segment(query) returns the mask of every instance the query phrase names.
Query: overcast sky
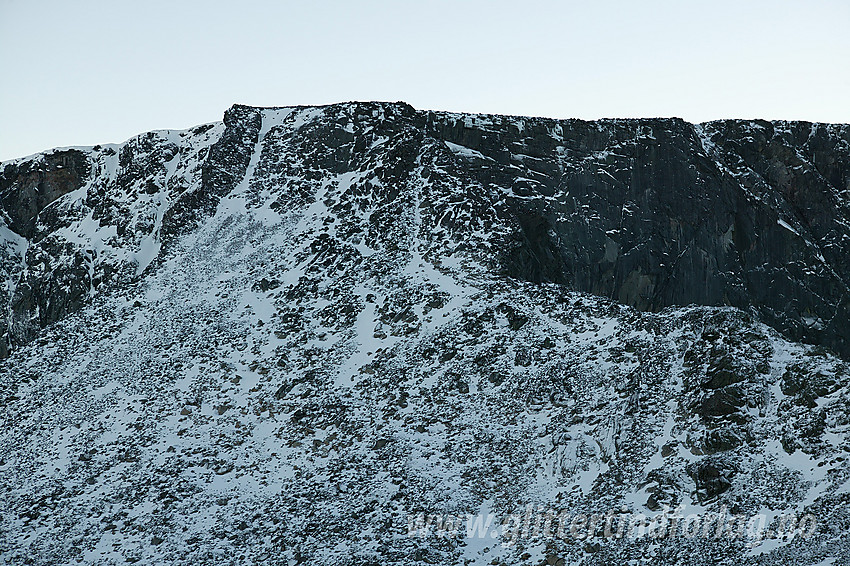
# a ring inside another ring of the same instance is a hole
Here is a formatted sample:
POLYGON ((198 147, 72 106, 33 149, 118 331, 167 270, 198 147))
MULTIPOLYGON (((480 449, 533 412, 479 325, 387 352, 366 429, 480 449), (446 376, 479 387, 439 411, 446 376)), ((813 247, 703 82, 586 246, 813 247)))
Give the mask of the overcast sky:
POLYGON ((308 2, 111 0, 107 1, 0 0, 0 159, 7 159, 58 146, 119 142, 146 130, 185 127, 221 119, 224 110, 235 102, 268 106, 327 103, 350 100, 405 100, 417 108, 578 118, 679 116, 694 122, 729 117, 850 122, 850 2, 843 0, 582 1, 436 1, 402 2, 313 0, 308 2))

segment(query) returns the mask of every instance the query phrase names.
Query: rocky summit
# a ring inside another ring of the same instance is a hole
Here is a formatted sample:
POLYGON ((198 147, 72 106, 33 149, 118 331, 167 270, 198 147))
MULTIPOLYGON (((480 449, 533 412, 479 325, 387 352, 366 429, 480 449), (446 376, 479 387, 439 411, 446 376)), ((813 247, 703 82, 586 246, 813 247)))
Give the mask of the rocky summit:
POLYGON ((0 164, 0 404, 0 562, 11 564, 726 564, 841 564, 850 559, 850 133, 848 125, 733 120, 694 124, 677 119, 583 121, 419 111, 403 103, 346 103, 320 107, 230 108, 219 123, 143 134, 121 144, 59 149, 0 164))

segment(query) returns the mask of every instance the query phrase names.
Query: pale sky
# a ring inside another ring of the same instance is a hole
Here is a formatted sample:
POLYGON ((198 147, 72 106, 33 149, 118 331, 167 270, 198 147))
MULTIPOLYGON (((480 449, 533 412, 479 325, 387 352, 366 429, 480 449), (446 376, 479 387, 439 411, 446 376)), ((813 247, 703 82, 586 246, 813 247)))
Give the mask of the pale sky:
POLYGON ((421 109, 581 118, 678 116, 693 122, 727 118, 793 119, 850 123, 850 3, 846 0, 574 1, 427 1, 415 2, 313 0, 308 2, 137 0, 0 0, 0 161, 58 146, 119 142, 146 130, 187 127, 218 120, 232 103, 271 106, 329 103, 352 100, 403 100, 421 109))

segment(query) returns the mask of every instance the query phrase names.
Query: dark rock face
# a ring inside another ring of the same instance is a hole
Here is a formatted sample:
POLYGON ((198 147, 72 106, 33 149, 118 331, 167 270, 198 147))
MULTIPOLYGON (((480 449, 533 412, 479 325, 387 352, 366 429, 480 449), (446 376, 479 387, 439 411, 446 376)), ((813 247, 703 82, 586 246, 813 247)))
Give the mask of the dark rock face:
MULTIPOLYGON (((674 305, 729 305, 751 311, 792 339, 824 345, 846 357, 850 354, 850 256, 845 251, 850 240, 850 127, 838 125, 755 121, 724 121, 695 125, 676 119, 606 120, 592 122, 416 111, 406 104, 361 103, 315 109, 324 119, 292 131, 284 149, 305 152, 299 164, 279 162, 269 153, 283 148, 262 147, 263 114, 260 109, 237 105, 226 111, 223 125, 202 148, 183 147, 183 139, 165 139, 150 133, 130 141, 119 150, 117 173, 108 179, 100 152, 66 151, 8 164, 0 177, 0 203, 10 229, 28 239, 43 240, 70 221, 50 205, 58 198, 90 182, 85 203, 101 226, 114 226, 123 249, 135 254, 142 238, 126 232, 134 204, 150 196, 161 199, 159 212, 137 228, 164 247, 213 213, 220 199, 249 177, 252 157, 262 151, 258 164, 284 179, 298 177, 303 180, 282 192, 278 199, 309 199, 313 191, 312 170, 347 170, 382 160, 380 186, 363 186, 361 196, 376 205, 376 234, 384 233, 383 224, 410 221, 398 217, 400 188, 414 182, 434 187, 437 194, 423 205, 439 227, 459 236, 509 276, 533 282, 556 282, 651 312, 674 305), (440 164, 438 171, 416 164, 419 155, 432 155, 440 164), (385 154, 381 154, 381 139, 395 140, 385 154), (470 237, 473 232, 490 234, 485 240, 470 237), (173 174, 174 164, 185 169, 183 176, 173 174)), ((99 259, 95 250, 82 249, 61 239, 27 257, 14 309, 17 319, 36 320, 35 330, 79 307, 94 286, 121 271, 120 262, 99 259)), ((739 379, 720 370, 714 378, 717 384, 739 379)), ((204 135, 199 127, 188 137, 204 135)))
POLYGON ((85 154, 77 149, 41 155, 19 164, 12 163, 5 166, 0 173, 0 206, 9 219, 9 227, 22 236, 29 238, 33 236, 38 215, 44 208, 62 196, 80 188, 90 175, 90 165, 85 154))
POLYGON ((224 134, 211 146, 202 166, 200 185, 196 190, 186 190, 179 195, 176 201, 165 213, 162 230, 165 235, 184 233, 192 229, 200 219, 212 214, 220 198, 234 188, 245 176, 248 165, 257 143, 262 122, 262 116, 258 109, 240 105, 235 105, 224 114, 224 134))
POLYGON ((845 126, 802 123, 726 121, 694 126, 680 120, 619 120, 594 122, 525 119, 516 126, 476 127, 474 116, 455 119, 433 114, 430 126, 435 136, 477 151, 482 157, 466 159, 469 174, 485 183, 510 188, 500 211, 515 225, 515 239, 503 249, 503 266, 509 275, 528 280, 558 282, 648 311, 675 305, 729 305, 751 310, 792 339, 824 344, 846 356, 850 353, 850 304, 848 300, 850 223, 850 130, 845 126))

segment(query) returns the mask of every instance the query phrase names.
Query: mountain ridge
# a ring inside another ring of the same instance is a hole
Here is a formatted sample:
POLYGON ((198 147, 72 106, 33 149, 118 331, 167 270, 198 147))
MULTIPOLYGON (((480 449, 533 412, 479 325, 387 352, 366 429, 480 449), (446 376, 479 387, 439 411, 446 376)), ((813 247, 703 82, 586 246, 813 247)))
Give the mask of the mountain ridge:
MULTIPOLYGON (((199 159, 200 174, 191 190, 179 187, 168 196, 158 240, 164 240, 211 215, 218 200, 244 178, 263 123, 263 114, 353 114, 345 119, 354 124, 358 108, 383 111, 398 128, 406 127, 454 148, 457 172, 482 187, 483 198, 506 203, 495 213, 516 232, 518 241, 505 245, 503 267, 510 275, 535 281, 554 281, 647 310, 690 303, 755 309, 761 318, 791 338, 826 345, 846 357, 850 328, 835 325, 848 311, 847 291, 850 267, 838 251, 850 240, 848 206, 850 129, 845 125, 776 121, 715 121, 694 125, 677 118, 585 121, 419 111, 404 103, 342 103, 333 105, 259 108, 236 104, 227 111, 224 120, 184 131, 166 130, 142 134, 116 146, 99 146, 104 151, 126 151, 126 162, 142 139, 185 137, 185 132, 213 130, 219 135, 199 159), (810 156, 788 141, 800 140, 806 131, 810 156), (695 228, 701 213, 714 225, 709 232, 695 228), (646 241, 651 249, 641 255, 629 242, 646 241), (694 205, 689 203, 699 186, 705 187, 694 205), (666 217, 679 223, 672 229, 663 227, 666 217), (651 134, 664 131, 666 139, 659 143, 651 134), (762 160, 760 145, 774 153, 762 160), (772 273, 761 273, 757 265, 770 265, 772 273), (790 262, 796 271, 777 272, 790 262), (760 291, 770 285, 775 298, 760 291), (557 154, 558 148, 576 156, 557 154)), ((92 168, 94 148, 74 148, 3 163, 0 191, 7 226, 20 236, 29 237, 42 210, 62 194, 98 182, 92 168), (45 173, 28 172, 39 160, 49 170, 45 173), (57 158, 75 165, 50 163, 57 158)), ((25 340, 33 329, 58 319, 65 307, 35 323, 10 323, 6 347, 25 340)), ((148 169, 180 149, 173 145, 160 156, 146 156, 148 169)), ((135 182, 141 170, 110 180, 119 185, 135 182)), ((19 307, 11 318, 32 318, 31 307, 19 307)), ((158 192, 160 188, 151 184, 144 190, 158 192)), ((26 296, 5 303, 26 302, 26 296)), ((333 138, 344 134, 325 132, 333 138)))
POLYGON ((843 209, 827 210, 846 177, 845 129, 733 125, 701 133, 678 122, 571 124, 545 120, 422 113, 406 105, 342 104, 289 110, 233 107, 223 121, 182 131, 147 132, 120 145, 59 153, 2 167, 0 270, 9 347, 0 363, 0 559, 16 564, 812 564, 850 554, 850 367, 826 347, 801 343, 764 322, 757 293, 808 302, 776 302, 773 326, 782 329, 782 317, 819 315, 840 297, 843 209), (485 533, 485 538, 410 536, 411 517, 473 515, 492 510, 501 519, 542 507, 575 514, 645 518, 667 509, 702 518, 721 513, 763 518, 775 530, 784 515, 817 519, 809 536, 586 537, 485 533), (731 289, 745 306, 664 305, 689 293, 731 289))

